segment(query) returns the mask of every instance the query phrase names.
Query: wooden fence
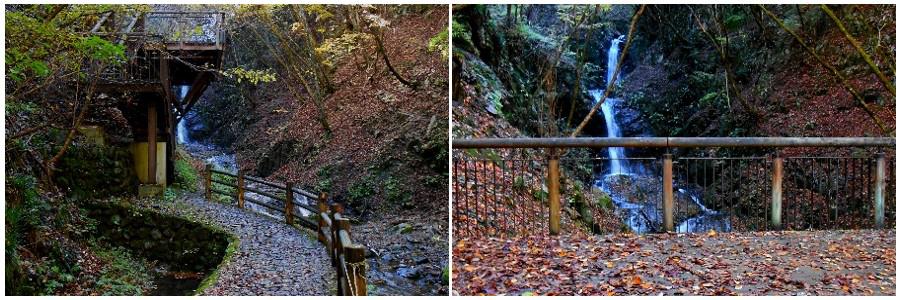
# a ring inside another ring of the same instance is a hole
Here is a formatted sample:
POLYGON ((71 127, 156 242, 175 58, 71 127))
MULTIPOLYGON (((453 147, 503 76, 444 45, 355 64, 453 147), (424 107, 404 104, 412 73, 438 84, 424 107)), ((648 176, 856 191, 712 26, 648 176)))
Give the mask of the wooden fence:
POLYGON ((318 239, 328 250, 332 265, 335 269, 338 295, 357 296, 367 296, 367 288, 365 250, 364 246, 353 242, 350 233, 350 219, 343 217, 343 207, 339 204, 328 204, 326 193, 318 195, 294 187, 292 182, 288 182, 283 184, 269 181, 256 177, 244 175, 241 170, 234 174, 225 171, 212 169, 212 165, 207 165, 205 173, 206 199, 212 200, 213 194, 223 195, 235 200, 238 207, 244 209, 246 201, 282 213, 287 224, 294 225, 297 219, 299 225, 317 232, 318 239), (246 185, 247 181, 284 191, 284 197, 246 185), (271 204, 257 199, 245 197, 247 193, 252 193, 283 202, 281 206, 271 204), (317 205, 314 207, 307 204, 295 201, 294 194, 299 194, 316 201, 317 205), (310 212, 313 218, 306 217, 301 214, 296 214, 298 207, 310 212), (216 185, 233 188, 234 192, 223 189, 217 189, 216 185), (214 178, 214 173, 219 178, 214 178))

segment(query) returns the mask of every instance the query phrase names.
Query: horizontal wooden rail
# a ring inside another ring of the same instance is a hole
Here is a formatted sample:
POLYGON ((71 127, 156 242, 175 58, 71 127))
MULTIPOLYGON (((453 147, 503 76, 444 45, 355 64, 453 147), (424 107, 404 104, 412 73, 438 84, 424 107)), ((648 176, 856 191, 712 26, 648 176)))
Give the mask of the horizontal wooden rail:
POLYGON ((451 147, 462 149, 485 148, 557 148, 580 147, 596 148, 603 147, 655 147, 659 148, 670 147, 895 147, 895 138, 889 137, 738 137, 734 138, 730 137, 626 137, 622 138, 490 138, 468 139, 454 139, 451 147))
POLYGON ((337 203, 329 208, 326 194, 316 195, 300 189, 295 188, 290 184, 281 184, 272 182, 256 177, 247 176, 240 172, 235 174, 213 169, 211 165, 207 165, 205 174, 206 190, 207 199, 211 199, 213 193, 236 198, 238 207, 243 208, 246 201, 284 214, 286 223, 293 224, 296 219, 299 225, 316 230, 319 241, 326 247, 337 277, 337 290, 339 295, 367 295, 367 290, 365 247, 352 241, 349 218, 342 217, 343 207, 337 203), (281 196, 255 188, 246 186, 246 180, 284 191, 285 195, 281 196), (243 195, 249 192, 280 201, 285 205, 282 207, 252 198, 247 198, 243 195), (316 207, 295 201, 294 193, 300 194, 310 199, 316 199, 316 207), (238 190, 233 194, 213 188, 213 183, 229 186, 238 190), (213 174, 219 174, 236 178, 236 184, 213 178, 213 174), (298 213, 300 209, 310 211, 315 220, 298 213))
MULTIPOLYGON (((269 181, 268 181, 258 177, 248 176, 244 176, 246 180, 252 181, 261 184, 280 189, 286 189, 286 185, 269 181)), ((317 200, 318 196, 314 194, 304 190, 298 188, 294 188, 295 192, 313 200, 317 200)))
POLYGON ((365 258, 365 247, 352 241, 350 229, 350 220, 342 216, 343 207, 339 204, 334 204, 329 208, 325 201, 320 200, 317 205, 320 211, 318 223, 318 238, 326 247, 329 251, 332 263, 336 271, 338 295, 361 296, 367 295, 367 283, 366 274, 367 264, 365 258))

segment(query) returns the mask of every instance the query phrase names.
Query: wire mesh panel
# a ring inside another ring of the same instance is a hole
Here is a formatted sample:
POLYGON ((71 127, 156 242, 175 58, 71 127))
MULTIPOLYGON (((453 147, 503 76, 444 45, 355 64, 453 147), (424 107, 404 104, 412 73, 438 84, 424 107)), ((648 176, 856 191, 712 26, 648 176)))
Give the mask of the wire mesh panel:
MULTIPOLYGON (((728 157, 673 157, 673 223, 675 232, 800 230, 875 228, 876 154, 870 150, 844 149, 851 156, 789 156, 779 160, 772 156, 728 157), (782 161, 780 227, 776 227, 773 209, 774 172, 777 162, 782 161)), ((548 164, 551 152, 541 149, 485 149, 454 150, 453 185, 453 205, 454 233, 458 236, 499 236, 547 234, 549 230, 549 200, 553 192, 548 189, 548 164)), ((664 232, 663 189, 663 158, 611 158, 603 156, 603 151, 587 148, 558 148, 560 178, 561 232, 589 232, 600 234, 628 231, 637 233, 664 232)), ((895 156, 885 155, 884 226, 892 229, 896 224, 895 173, 895 156)))
POLYGON ((520 234, 539 234, 547 232, 549 215, 547 186, 545 182, 547 171, 546 160, 535 159, 539 154, 516 151, 470 151, 466 158, 461 155, 454 159, 453 174, 453 204, 454 236, 504 236, 520 234))
MULTIPOLYGON (((862 157, 785 157, 785 167, 783 217, 784 229, 789 230, 846 229, 875 228, 874 215, 875 159, 869 155, 862 157)), ((885 217, 890 216, 893 221, 895 200, 893 190, 893 185, 889 184, 885 196, 885 217)), ((893 176, 892 167, 893 163, 887 163, 886 175, 893 176)))
POLYGON ((771 160, 764 157, 719 158, 715 157, 684 157, 675 159, 673 167, 673 183, 675 231, 680 232, 699 232, 713 230, 724 232, 767 230, 771 195, 771 160))

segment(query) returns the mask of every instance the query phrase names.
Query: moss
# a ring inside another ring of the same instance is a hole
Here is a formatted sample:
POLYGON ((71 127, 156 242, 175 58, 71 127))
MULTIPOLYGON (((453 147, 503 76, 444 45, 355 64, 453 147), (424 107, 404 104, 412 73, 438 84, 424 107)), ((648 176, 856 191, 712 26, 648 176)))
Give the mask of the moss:
POLYGON ((448 52, 448 37, 449 33, 448 29, 445 29, 436 35, 429 39, 428 48, 429 52, 440 51, 443 58, 447 58, 449 53, 448 52))
MULTIPOLYGON (((240 245, 240 241, 235 235, 228 234, 229 238, 229 243, 226 249, 225 254, 222 260, 213 272, 202 281, 196 290, 194 295, 200 295, 208 288, 215 284, 219 276, 221 269, 229 263, 232 259, 235 253, 239 250, 240 245)), ((218 229, 213 228, 211 229, 225 233, 218 229)))
POLYGON ((180 150, 174 163, 175 173, 176 177, 175 184, 182 189, 194 192, 198 190, 198 184, 201 177, 198 171, 189 163, 189 156, 183 155, 180 150))

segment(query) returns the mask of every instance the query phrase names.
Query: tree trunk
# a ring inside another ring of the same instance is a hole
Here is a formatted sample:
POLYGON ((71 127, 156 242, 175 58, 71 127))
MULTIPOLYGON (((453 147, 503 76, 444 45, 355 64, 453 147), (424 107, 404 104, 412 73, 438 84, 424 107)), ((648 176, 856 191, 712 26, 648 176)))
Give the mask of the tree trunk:
MULTIPOLYGON (((616 68, 613 73, 613 78, 618 77, 623 62, 631 45, 637 22, 647 6, 645 4, 640 6, 640 7, 632 17, 627 36, 626 42, 621 51, 616 68)), ((608 97, 615 86, 615 82, 613 79, 608 85, 601 99, 594 104, 590 111, 572 133, 570 137, 577 137, 580 132, 581 132, 603 103, 608 97)))
POLYGON ((795 38, 807 52, 813 56, 817 62, 831 72, 833 76, 837 77, 846 90, 856 99, 858 103, 872 119, 885 135, 892 135, 892 132, 888 130, 888 128, 875 114, 872 110, 865 102, 863 98, 849 83, 846 77, 822 58, 818 54, 815 50, 805 43, 802 38, 786 26, 781 19, 776 16, 762 5, 758 5, 763 11, 785 31, 787 32, 795 38))
POLYGON ((851 43, 869 66, 872 71, 879 79, 884 87, 896 98, 896 93, 895 88, 891 82, 880 70, 875 64, 870 55, 865 51, 860 43, 851 35, 842 22, 827 5, 822 4, 820 6, 825 13, 834 21, 847 40, 851 43))

